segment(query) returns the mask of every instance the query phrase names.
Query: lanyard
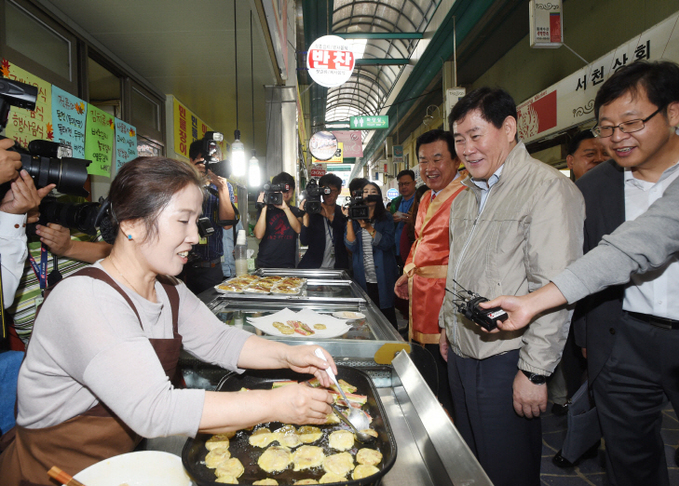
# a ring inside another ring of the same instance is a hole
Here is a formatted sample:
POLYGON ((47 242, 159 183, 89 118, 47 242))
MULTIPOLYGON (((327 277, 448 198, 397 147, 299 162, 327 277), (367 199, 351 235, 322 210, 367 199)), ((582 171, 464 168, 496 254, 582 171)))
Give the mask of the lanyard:
POLYGON ((328 219, 324 217, 324 224, 327 233, 334 245, 334 231, 332 228, 328 219))
POLYGON ((38 265, 29 250, 29 261, 33 270, 35 274, 38 279, 41 291, 44 297, 44 291, 46 287, 47 264, 48 260, 47 249, 45 245, 41 243, 41 254, 40 265, 38 265))

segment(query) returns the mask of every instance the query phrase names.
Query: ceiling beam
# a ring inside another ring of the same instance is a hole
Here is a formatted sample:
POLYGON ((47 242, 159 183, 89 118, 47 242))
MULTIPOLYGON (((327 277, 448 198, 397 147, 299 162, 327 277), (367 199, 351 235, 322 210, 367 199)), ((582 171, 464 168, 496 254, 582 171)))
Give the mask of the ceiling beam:
POLYGON ((410 63, 409 59, 401 58, 363 58, 361 59, 357 59, 355 63, 357 65, 402 65, 410 63))
POLYGON ((387 32, 381 33, 369 32, 367 33, 356 32, 352 33, 334 33, 332 34, 347 39, 421 39, 424 37, 423 33, 413 32, 415 33, 405 32, 387 32))

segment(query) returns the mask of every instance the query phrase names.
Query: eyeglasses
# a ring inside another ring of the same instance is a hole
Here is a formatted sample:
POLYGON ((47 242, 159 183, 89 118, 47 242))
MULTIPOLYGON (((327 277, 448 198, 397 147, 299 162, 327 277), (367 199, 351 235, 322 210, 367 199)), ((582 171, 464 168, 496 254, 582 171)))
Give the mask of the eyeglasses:
POLYGON ((621 124, 613 126, 596 126, 591 130, 597 138, 608 138, 612 136, 617 127, 622 133, 631 133, 639 131, 645 128, 645 123, 661 111, 665 107, 663 106, 644 119, 636 119, 621 123, 621 124))

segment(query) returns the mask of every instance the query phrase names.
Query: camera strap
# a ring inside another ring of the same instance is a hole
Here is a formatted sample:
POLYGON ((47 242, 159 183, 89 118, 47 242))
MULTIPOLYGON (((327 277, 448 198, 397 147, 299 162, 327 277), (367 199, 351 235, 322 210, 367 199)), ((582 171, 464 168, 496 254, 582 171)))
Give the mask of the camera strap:
POLYGON ((34 258, 30 252, 30 247, 28 253, 28 258, 32 268, 38 280, 41 291, 42 298, 46 289, 47 277, 48 251, 45 245, 41 243, 41 250, 40 265, 37 264, 34 258))

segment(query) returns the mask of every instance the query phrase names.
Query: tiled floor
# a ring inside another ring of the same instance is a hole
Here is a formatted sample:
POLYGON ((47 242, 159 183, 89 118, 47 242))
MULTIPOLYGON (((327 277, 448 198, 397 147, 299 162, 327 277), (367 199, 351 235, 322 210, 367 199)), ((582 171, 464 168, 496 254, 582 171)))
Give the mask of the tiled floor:
MULTIPOLYGON (((558 468, 552 462, 552 458, 561 447, 566 431, 566 416, 559 417, 548 412, 543 418, 542 422, 543 430, 543 456, 541 470, 541 481, 543 485, 556 486, 583 486, 588 485, 605 486, 609 484, 606 478, 604 452, 605 445, 599 449, 599 457, 583 460, 578 466, 567 469, 558 468)), ((679 442, 679 424, 672 408, 668 406, 663 412, 663 420, 662 435, 665 441, 665 452, 667 459, 670 480, 670 484, 679 486, 679 469, 674 462, 674 454, 679 442)))

